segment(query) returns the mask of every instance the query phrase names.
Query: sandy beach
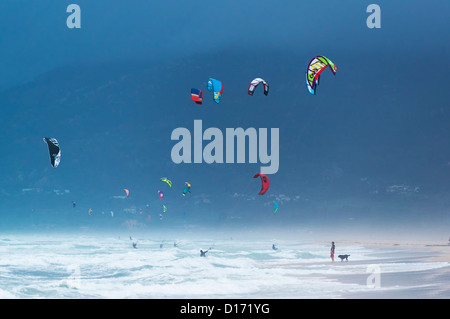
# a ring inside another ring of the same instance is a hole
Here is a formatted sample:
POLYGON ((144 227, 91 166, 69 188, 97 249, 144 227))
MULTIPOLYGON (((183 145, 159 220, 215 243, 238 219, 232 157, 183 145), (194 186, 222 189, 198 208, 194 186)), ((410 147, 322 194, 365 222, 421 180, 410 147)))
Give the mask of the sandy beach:
MULTIPOLYGON (((344 283, 361 285, 361 289, 357 291, 343 291, 341 296, 337 298, 354 299, 445 299, 450 298, 450 245, 435 242, 413 243, 391 242, 360 242, 355 244, 360 245, 376 251, 370 255, 374 259, 352 261, 350 256, 348 262, 338 260, 334 262, 335 266, 342 267, 347 267, 351 265, 354 269, 351 274, 341 274, 329 275, 328 278, 344 283)), ((347 243, 351 247, 352 243, 347 243)))

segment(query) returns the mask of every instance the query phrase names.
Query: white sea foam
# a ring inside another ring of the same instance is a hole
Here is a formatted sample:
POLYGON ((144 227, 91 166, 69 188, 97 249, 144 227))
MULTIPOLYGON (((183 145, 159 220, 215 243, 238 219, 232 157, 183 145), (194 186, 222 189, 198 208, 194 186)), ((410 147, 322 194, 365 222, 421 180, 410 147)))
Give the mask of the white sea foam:
POLYGON ((351 252, 350 262, 330 262, 328 246, 278 241, 279 250, 271 250, 272 242, 254 241, 241 242, 232 240, 211 242, 182 240, 176 248, 169 239, 160 248, 161 240, 142 238, 137 239, 137 248, 133 250, 130 238, 77 236, 16 236, 0 239, 0 298, 337 298, 347 292, 354 293, 369 290, 364 280, 357 283, 337 280, 338 276, 353 275, 367 276, 367 266, 375 262, 383 273, 425 271, 450 266, 443 262, 390 262, 375 256, 374 251, 361 246, 341 246, 342 251, 351 252), (199 249, 209 249, 206 259, 199 256, 199 249))

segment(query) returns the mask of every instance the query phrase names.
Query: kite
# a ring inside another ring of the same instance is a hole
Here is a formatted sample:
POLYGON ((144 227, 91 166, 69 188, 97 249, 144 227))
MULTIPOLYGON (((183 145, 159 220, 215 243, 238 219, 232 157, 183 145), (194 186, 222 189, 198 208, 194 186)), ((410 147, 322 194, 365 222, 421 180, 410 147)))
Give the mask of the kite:
POLYGON ((92 209, 90 208, 88 212, 90 216, 92 213, 92 209))
POLYGON ((252 177, 257 178, 259 176, 261 179, 262 185, 261 189, 259 193, 259 195, 262 195, 266 193, 269 188, 269 178, 264 174, 258 174, 260 173, 256 174, 252 177))
POLYGON ((195 88, 192 88, 191 91, 191 98, 196 104, 201 105, 202 103, 203 97, 203 93, 202 91, 195 88))
POLYGON ((220 102, 222 95, 223 91, 223 87, 222 82, 212 78, 210 78, 207 83, 207 87, 208 91, 213 92, 213 97, 215 102, 218 103, 220 102))
POLYGON ((164 177, 159 180, 166 182, 169 186, 170 188, 172 186, 172 182, 168 179, 164 177))
POLYGON ((186 182, 185 183, 186 186, 183 191, 183 196, 187 196, 185 195, 189 192, 190 194, 190 190, 191 186, 190 183, 186 182))
POLYGON ((317 56, 312 59, 308 65, 306 73, 306 84, 309 92, 314 95, 316 94, 317 84, 318 86, 321 73, 328 65, 335 76, 337 68, 333 62, 327 58, 323 56, 317 56))
POLYGON ((129 196, 129 190, 128 189, 124 189, 125 192, 127 197, 129 196))
POLYGON ((159 195, 160 199, 161 201, 164 195, 164 193, 162 191, 158 190, 159 195))
POLYGON ((267 82, 260 78, 256 78, 251 81, 251 82, 248 89, 248 94, 252 96, 257 86, 261 83, 263 83, 264 89, 264 94, 267 96, 269 92, 269 86, 267 82))
POLYGON ((278 203, 276 202, 274 202, 274 209, 273 213, 275 214, 278 210, 278 203))
POLYGON ((167 207, 164 205, 162 205, 163 209, 164 214, 167 210, 167 207))
POLYGON ((59 164, 61 159, 61 150, 58 142, 55 138, 51 138, 45 137, 43 139, 45 143, 47 143, 50 156, 51 164, 55 169, 59 164))

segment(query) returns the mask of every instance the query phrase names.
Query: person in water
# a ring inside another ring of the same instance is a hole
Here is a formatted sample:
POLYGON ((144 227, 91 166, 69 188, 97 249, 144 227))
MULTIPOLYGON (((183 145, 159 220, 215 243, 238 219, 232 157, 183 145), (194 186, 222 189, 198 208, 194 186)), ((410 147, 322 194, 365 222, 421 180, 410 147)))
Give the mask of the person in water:
POLYGON ((134 241, 132 244, 133 248, 136 248, 137 245, 134 241))
POLYGON ((274 250, 277 250, 278 249, 275 245, 274 243, 272 246, 273 251, 274 250))
POLYGON ((330 256, 333 263, 334 261, 335 245, 334 241, 333 240, 331 243, 332 245, 331 244, 330 256))
POLYGON ((200 250, 200 257, 206 257, 206 253, 210 250, 202 251, 204 250, 200 250))

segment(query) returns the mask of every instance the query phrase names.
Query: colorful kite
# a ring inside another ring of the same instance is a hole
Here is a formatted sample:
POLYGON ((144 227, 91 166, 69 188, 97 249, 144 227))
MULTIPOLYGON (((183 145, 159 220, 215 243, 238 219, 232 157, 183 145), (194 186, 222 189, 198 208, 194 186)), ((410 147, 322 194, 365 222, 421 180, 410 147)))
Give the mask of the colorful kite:
POLYGON ((186 187, 184 189, 182 195, 185 196, 186 196, 187 193, 191 193, 190 190, 191 186, 190 183, 186 182, 185 183, 186 187))
POLYGON ((306 84, 309 92, 314 95, 316 94, 316 90, 319 83, 320 76, 322 71, 328 66, 329 66, 335 76, 337 69, 336 65, 332 61, 327 58, 323 56, 317 56, 312 59, 308 65, 306 73, 306 84))
POLYGON ((191 91, 191 98, 196 104, 201 105, 202 103, 203 97, 203 93, 202 91, 195 88, 192 88, 191 91))
POLYGON ((264 174, 258 174, 260 173, 256 174, 252 177, 257 178, 259 176, 261 179, 262 185, 261 189, 259 193, 259 195, 262 195, 266 193, 269 188, 269 178, 264 174))
POLYGON ((166 182, 169 186, 170 188, 172 186, 172 182, 168 179, 164 177, 160 179, 161 181, 166 182))
POLYGON ((269 92, 269 86, 267 82, 260 78, 257 78, 253 79, 249 86, 248 90, 248 94, 252 96, 257 86, 261 83, 263 83, 264 89, 264 94, 267 96, 269 92))
POLYGON ((220 102, 223 92, 223 87, 222 82, 212 78, 210 78, 207 83, 207 88, 209 92, 213 91, 213 97, 215 102, 218 103, 220 102))

